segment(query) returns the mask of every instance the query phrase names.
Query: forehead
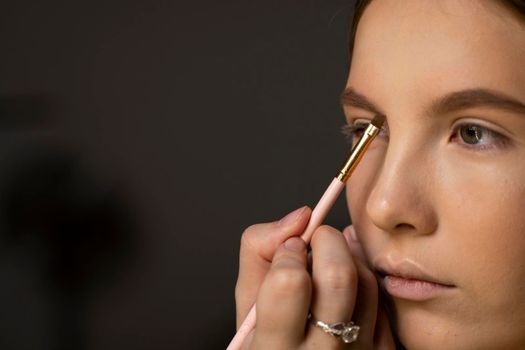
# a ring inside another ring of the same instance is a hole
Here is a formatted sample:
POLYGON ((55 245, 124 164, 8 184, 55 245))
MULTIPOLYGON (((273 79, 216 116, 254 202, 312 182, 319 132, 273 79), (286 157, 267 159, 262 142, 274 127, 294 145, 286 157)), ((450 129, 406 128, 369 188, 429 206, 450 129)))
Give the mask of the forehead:
POLYGON ((385 97, 394 90, 414 98, 433 97, 437 94, 443 94, 453 90, 476 87, 493 88, 525 95, 525 71, 522 66, 525 61, 525 25, 495 1, 415 0, 373 0, 365 11, 359 23, 357 30, 348 85, 355 87, 366 93, 372 93, 378 98, 385 97))

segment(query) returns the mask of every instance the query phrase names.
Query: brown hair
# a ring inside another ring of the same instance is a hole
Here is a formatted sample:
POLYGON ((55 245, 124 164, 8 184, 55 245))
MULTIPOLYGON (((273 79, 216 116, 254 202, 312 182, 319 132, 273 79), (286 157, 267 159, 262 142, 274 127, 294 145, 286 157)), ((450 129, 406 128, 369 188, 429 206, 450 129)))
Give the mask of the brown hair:
MULTIPOLYGON (((350 32, 349 41, 349 57, 351 58, 358 24, 360 19, 361 18, 366 7, 370 4, 372 0, 356 0, 353 15, 353 19, 350 32)), ((502 5, 509 9, 523 21, 525 21, 525 0, 497 0, 502 5)))

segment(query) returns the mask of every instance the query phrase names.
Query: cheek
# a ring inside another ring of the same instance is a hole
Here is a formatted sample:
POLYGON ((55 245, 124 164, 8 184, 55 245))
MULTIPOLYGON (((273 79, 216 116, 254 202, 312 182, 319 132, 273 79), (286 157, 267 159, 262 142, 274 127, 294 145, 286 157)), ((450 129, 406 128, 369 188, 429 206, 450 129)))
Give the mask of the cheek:
POLYGON ((443 175, 436 180, 434 207, 439 216, 439 227, 432 242, 433 260, 443 267, 443 271, 459 286, 461 298, 457 299, 456 320, 460 324, 471 324, 489 335, 493 333, 505 334, 513 338, 517 334, 507 334, 517 331, 509 328, 508 324, 520 324, 519 332, 525 331, 525 288, 521 288, 525 280, 525 184, 525 167, 520 162, 501 159, 491 165, 478 162, 464 162, 460 165, 449 162, 443 169, 443 175))
POLYGON ((443 253, 452 264, 461 264, 462 268, 457 272, 472 289, 472 293, 495 291, 494 285, 520 285, 525 278, 525 216, 523 212, 525 207, 525 187, 523 183, 525 176, 525 166, 498 163, 491 166, 480 164, 471 164, 467 166, 450 168, 440 182, 440 191, 436 195, 436 208, 440 218, 439 239, 448 249, 443 249, 443 253))

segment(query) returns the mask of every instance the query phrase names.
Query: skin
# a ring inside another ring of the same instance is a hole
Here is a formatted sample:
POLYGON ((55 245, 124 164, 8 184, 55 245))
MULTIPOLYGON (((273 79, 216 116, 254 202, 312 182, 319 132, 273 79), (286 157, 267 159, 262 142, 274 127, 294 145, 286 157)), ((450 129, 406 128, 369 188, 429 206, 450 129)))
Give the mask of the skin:
MULTIPOLYGON (((377 260, 408 261, 419 266, 436 279, 455 287, 431 300, 419 301, 390 297, 393 304, 392 322, 402 343, 410 349, 524 349, 525 345, 525 217, 525 114, 491 106, 482 106, 436 114, 426 109, 432 102, 451 92, 482 87, 525 101, 525 25, 495 2, 396 0, 372 1, 359 23, 347 87, 354 89, 372 101, 387 116, 388 132, 375 140, 347 187, 346 197, 354 225, 368 263, 372 270, 377 260), (466 143, 454 130, 457 125, 467 121, 500 133, 506 140, 490 137, 474 145, 466 143)), ((372 112, 352 106, 344 106, 348 124, 373 118, 372 112)))
POLYGON ((236 287, 237 327, 241 324, 255 301, 257 306, 256 327, 249 335, 243 345, 243 349, 349 349, 395 349, 387 317, 378 306, 378 287, 374 276, 361 259, 363 252, 358 242, 350 240, 348 227, 343 233, 329 226, 321 226, 313 234, 311 244, 311 274, 309 270, 305 243, 299 237, 306 227, 311 211, 307 206, 289 214, 281 221, 252 225, 242 233, 239 276, 236 287), (313 326, 308 317, 309 310, 317 319, 330 323, 352 320, 361 327, 357 341, 348 345, 313 326))
MULTIPOLYGON (((242 235, 239 274, 236 288, 237 326, 241 324, 253 304, 257 304, 257 325, 243 344, 243 349, 394 349, 391 326, 407 349, 525 349, 525 214, 525 114, 493 106, 479 106, 438 112, 427 107, 446 94, 464 89, 483 88, 525 101, 525 31, 524 24, 495 2, 446 0, 374 0, 365 11, 359 23, 347 86, 365 96, 387 116, 387 130, 375 139, 349 182, 346 195, 355 230, 349 227, 342 232, 328 226, 318 227, 312 238, 310 263, 305 245, 299 238, 307 224, 311 211, 305 207, 279 221, 251 225, 242 235), (383 294, 390 301, 389 320, 379 300, 381 277, 376 269, 378 261, 416 265, 437 281, 449 285, 443 292, 421 301, 383 294), (328 323, 353 320, 361 329, 358 340, 348 346, 315 327, 308 318, 309 311, 317 318, 328 323), (465 143, 457 129, 466 122, 480 126, 483 136, 473 144, 465 143), (358 241, 351 239, 352 232, 357 233, 358 241)), ((344 109, 349 124, 372 119, 373 112, 347 104, 344 109)))

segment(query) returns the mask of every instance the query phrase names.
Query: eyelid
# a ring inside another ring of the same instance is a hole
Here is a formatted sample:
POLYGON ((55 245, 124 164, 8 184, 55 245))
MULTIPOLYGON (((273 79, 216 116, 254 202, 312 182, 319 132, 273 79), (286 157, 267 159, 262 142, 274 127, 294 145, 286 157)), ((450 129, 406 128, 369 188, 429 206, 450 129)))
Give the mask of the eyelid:
POLYGON ((348 120, 348 124, 352 125, 356 125, 365 124, 367 125, 371 123, 372 119, 373 118, 355 117, 353 118, 349 118, 348 120))

